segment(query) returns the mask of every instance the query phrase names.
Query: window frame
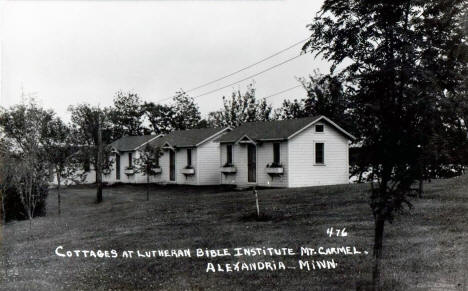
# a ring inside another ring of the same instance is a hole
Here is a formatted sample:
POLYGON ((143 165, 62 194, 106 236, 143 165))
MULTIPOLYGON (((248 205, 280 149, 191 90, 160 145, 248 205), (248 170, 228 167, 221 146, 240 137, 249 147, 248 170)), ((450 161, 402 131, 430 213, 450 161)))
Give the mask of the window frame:
POLYGON ((187 166, 190 167, 192 166, 192 148, 187 148, 187 166))
POLYGON ((160 167, 160 154, 159 150, 154 154, 156 154, 155 161, 156 167, 160 167))
POLYGON ((279 165, 281 162, 281 143, 279 142, 274 142, 273 145, 273 164, 279 165))
POLYGON ((226 147, 226 164, 232 165, 233 163, 233 145, 231 144, 227 144, 226 147))
POLYGON ((314 126, 315 132, 320 134, 324 133, 324 124, 315 124, 315 128, 314 126), (320 131, 317 130, 317 127, 320 126, 322 130, 320 131))
POLYGON ((134 153, 130 152, 128 154, 128 168, 132 168, 133 166, 133 154, 134 153))
POLYGON ((323 141, 317 141, 315 142, 314 143, 314 165, 323 166, 325 165, 325 142, 323 141), (322 160, 321 162, 317 162, 318 153, 317 148, 317 147, 320 143, 322 146, 321 152, 322 154, 322 160))

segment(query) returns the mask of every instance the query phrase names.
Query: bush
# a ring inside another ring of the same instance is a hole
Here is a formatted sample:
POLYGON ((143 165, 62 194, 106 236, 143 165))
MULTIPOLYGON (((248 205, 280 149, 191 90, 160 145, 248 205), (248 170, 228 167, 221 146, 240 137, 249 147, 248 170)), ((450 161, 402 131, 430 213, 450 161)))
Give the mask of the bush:
MULTIPOLYGON (((5 212, 5 218, 7 222, 13 220, 23 220, 28 219, 27 213, 22 203, 16 187, 9 187, 6 191, 5 195, 3 195, 4 200, 5 212)), ((46 215, 46 200, 48 193, 48 185, 42 185, 39 189, 39 200, 34 210, 33 217, 38 217, 46 215)))

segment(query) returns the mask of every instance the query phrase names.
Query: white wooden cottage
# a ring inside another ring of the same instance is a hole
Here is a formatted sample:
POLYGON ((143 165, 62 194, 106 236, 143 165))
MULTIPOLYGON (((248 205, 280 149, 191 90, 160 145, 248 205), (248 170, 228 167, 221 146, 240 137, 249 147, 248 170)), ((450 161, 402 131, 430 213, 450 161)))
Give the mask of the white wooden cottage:
POLYGON ((246 123, 232 130, 219 138, 221 153, 220 164, 221 180, 221 184, 232 184, 240 186, 252 185, 278 187, 299 187, 321 185, 344 184, 349 182, 349 143, 354 137, 328 118, 324 116, 296 119, 246 123))
POLYGON ((195 129, 175 131, 161 138, 156 139, 149 144, 152 146, 158 148, 162 151, 159 161, 161 171, 154 179, 155 182, 178 184, 203 185, 219 185, 221 182, 221 176, 219 170, 220 150, 219 143, 214 141, 229 130, 229 128, 204 128, 202 129, 195 129))
MULTIPOLYGON (((103 182, 110 184, 119 183, 146 183, 146 176, 138 172, 137 174, 135 162, 140 156, 140 151, 150 142, 162 137, 162 135, 145 135, 141 136, 124 136, 108 145, 111 149, 112 153, 109 158, 112 162, 112 165, 110 169, 104 171, 102 176, 103 182)), ((61 181, 63 185, 80 184, 91 184, 96 182, 96 173, 93 167, 93 165, 88 163, 84 170, 78 171, 73 179, 64 179, 61 181)), ((50 184, 55 185, 58 183, 55 175, 51 175, 50 184)))
MULTIPOLYGON (((110 157, 113 161, 111 170, 103 176, 103 181, 111 184, 120 182, 123 183, 146 183, 146 176, 136 170, 137 166, 135 163, 140 157, 140 151, 149 143, 158 139, 162 138, 162 135, 144 135, 142 136, 125 136, 117 140, 110 144, 112 151, 112 156, 110 157)), ((155 178, 150 176, 152 183, 155 178)))

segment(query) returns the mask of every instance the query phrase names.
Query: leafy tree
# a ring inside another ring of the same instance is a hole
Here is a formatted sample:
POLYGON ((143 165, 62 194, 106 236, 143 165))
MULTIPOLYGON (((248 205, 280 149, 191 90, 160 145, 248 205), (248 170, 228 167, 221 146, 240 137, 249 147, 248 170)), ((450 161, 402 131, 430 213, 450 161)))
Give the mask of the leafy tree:
POLYGON ((150 123, 150 129, 156 134, 166 134, 172 131, 176 128, 176 112, 173 106, 166 105, 160 104, 156 104, 152 102, 143 104, 143 109, 146 116, 150 123))
POLYGON ((307 97, 300 100, 295 99, 292 101, 288 100, 284 100, 281 108, 275 112, 279 119, 290 119, 314 116, 324 115, 346 128, 350 128, 351 118, 347 110, 349 106, 345 91, 344 82, 340 76, 328 74, 326 75, 315 73, 314 75, 310 75, 308 79, 304 78, 299 79, 307 93, 307 97))
POLYGON ((111 166, 112 162, 109 158, 111 151, 106 145, 111 142, 112 128, 108 117, 109 109, 103 109, 86 104, 80 104, 82 105, 72 106, 68 109, 71 113, 71 125, 75 144, 79 147, 79 159, 84 162, 88 161, 92 164, 95 171, 97 190, 97 194, 96 203, 102 202, 102 177, 103 171, 108 170, 111 166))
POLYGON ((75 155, 78 149, 73 143, 70 129, 63 122, 60 118, 51 116, 51 118, 47 120, 42 129, 41 136, 41 143, 44 149, 47 161, 53 170, 57 180, 57 192, 58 212, 59 216, 61 212, 61 200, 60 191, 62 183, 62 180, 75 179, 78 175, 78 171, 79 167, 77 159, 75 155))
POLYGON ((47 196, 47 182, 48 174, 43 146, 41 144, 41 130, 53 116, 53 112, 39 107, 32 99, 29 103, 14 106, 3 112, 0 116, 0 125, 4 135, 3 139, 9 146, 7 149, 3 148, 3 159, 10 165, 2 165, 2 170, 4 178, 9 180, 6 186, 11 189, 18 197, 30 222, 37 212, 37 207, 45 207, 44 203, 47 196))
POLYGON ((11 151, 12 153, 11 144, 5 139, 0 137, 0 191, 2 220, 3 224, 6 223, 6 204, 8 189, 13 186, 12 182, 14 171, 14 161, 11 157, 11 151))
POLYGON ((239 90, 233 92, 230 98, 223 97, 223 110, 209 113, 208 118, 208 122, 213 126, 221 127, 222 126, 227 126, 236 127, 245 122, 262 121, 270 120, 273 118, 272 113, 272 106, 267 103, 265 99, 259 100, 255 99, 255 89, 252 84, 247 87, 246 92, 242 94, 239 90))
POLYGON ((281 107, 276 109, 274 114, 277 119, 290 119, 301 118, 311 116, 306 112, 305 108, 304 99, 299 99, 301 100, 296 99, 292 100, 286 99, 283 102, 281 107))
POLYGON ((175 113, 174 120, 174 130, 183 130, 188 129, 197 128, 201 120, 201 116, 198 105, 195 103, 194 98, 189 96, 183 91, 178 91, 173 99, 173 103, 172 108, 175 113))
POLYGON ((448 127, 442 123, 448 121, 446 112, 441 111, 441 104, 448 100, 455 101, 452 95, 461 89, 466 71, 466 42, 463 27, 463 20, 466 4, 464 0, 441 1, 409 1, 405 0, 389 1, 354 1, 326 0, 310 26, 311 38, 302 48, 332 62, 331 73, 335 72, 339 64, 345 67, 337 74, 348 84, 347 93, 350 97, 350 109, 356 130, 360 133, 362 145, 368 150, 378 187, 373 187, 370 202, 375 220, 374 255, 376 259, 373 272, 374 286, 378 288, 380 281, 380 266, 385 221, 392 222, 394 215, 406 205, 411 206, 407 198, 412 192, 412 184, 421 177, 421 157, 426 154, 433 137, 444 132, 439 130, 448 127))
POLYGON ((160 148, 156 148, 148 144, 142 149, 144 150, 139 151, 139 158, 136 159, 136 171, 143 174, 147 178, 146 183, 147 185, 146 189, 147 195, 147 200, 149 200, 149 189, 150 177, 156 175, 159 168, 160 170, 159 159, 162 153, 160 148))
POLYGON ((143 105, 139 97, 136 93, 129 92, 125 93, 121 91, 118 91, 114 99, 114 106, 109 111, 109 119, 112 126, 112 139, 114 140, 126 135, 135 136, 145 134, 145 128, 143 125, 143 118, 144 114, 143 105))

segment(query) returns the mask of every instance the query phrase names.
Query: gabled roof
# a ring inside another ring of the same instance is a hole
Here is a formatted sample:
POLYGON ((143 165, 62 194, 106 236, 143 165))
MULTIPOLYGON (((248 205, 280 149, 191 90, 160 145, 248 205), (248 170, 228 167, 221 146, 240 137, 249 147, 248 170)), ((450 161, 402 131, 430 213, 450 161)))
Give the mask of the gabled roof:
POLYGON ((118 151, 133 151, 137 149, 147 143, 151 141, 156 139, 160 135, 144 135, 142 136, 124 136, 117 140, 111 143, 110 146, 117 150, 118 151))
POLYGON ((294 119, 254 122, 245 123, 222 136, 217 140, 222 143, 232 143, 237 142, 242 138, 246 136, 252 140, 257 141, 280 140, 288 140, 315 123, 321 120, 328 122, 340 132, 349 138, 354 140, 354 137, 325 116, 317 116, 313 117, 310 117, 294 119))
POLYGON ((196 147, 200 145, 211 138, 229 129, 227 126, 222 128, 210 128, 194 129, 174 131, 150 143, 151 146, 157 147, 168 146, 173 148, 182 147, 196 147))

